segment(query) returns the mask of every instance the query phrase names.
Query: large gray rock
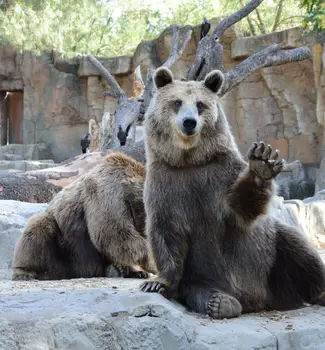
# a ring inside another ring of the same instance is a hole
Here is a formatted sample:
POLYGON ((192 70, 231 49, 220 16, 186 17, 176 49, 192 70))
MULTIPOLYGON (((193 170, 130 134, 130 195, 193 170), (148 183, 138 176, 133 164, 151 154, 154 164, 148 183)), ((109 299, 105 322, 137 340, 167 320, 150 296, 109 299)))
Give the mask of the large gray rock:
POLYGON ((51 158, 51 154, 48 149, 47 145, 44 143, 40 143, 36 144, 9 144, 4 146, 0 146, 0 160, 36 160, 49 159, 51 158))
POLYGON ((0 279, 11 279, 11 269, 10 269, 14 248, 17 240, 22 231, 27 220, 32 216, 40 213, 46 209, 47 204, 43 204, 27 203, 9 200, 1 200, 0 203, 0 279))
POLYGON ((321 191, 313 197, 302 200, 285 200, 281 197, 274 197, 270 207, 270 214, 285 222, 289 225, 297 227, 304 231, 315 247, 325 249, 325 191, 321 191))
POLYGON ((297 27, 281 31, 255 37, 240 37, 235 39, 232 43, 232 58, 236 59, 249 56, 260 50, 269 46, 273 44, 280 44, 282 49, 290 49, 302 46, 303 42, 303 28, 297 27))
POLYGON ((255 349, 324 349, 325 339, 325 308, 318 306, 308 307, 288 312, 265 312, 257 314, 245 315, 236 319, 216 321, 203 316, 189 312, 178 303, 169 301, 157 294, 147 294, 138 291, 140 280, 120 279, 100 279, 85 279, 65 281, 21 282, 0 281, 0 346, 1 350, 72 349, 84 350, 100 349, 119 350, 124 349, 177 350, 240 349, 244 350, 255 349))
POLYGON ((23 171, 30 171, 44 169, 49 168, 54 166, 55 164, 53 160, 41 160, 37 161, 25 160, 0 160, 0 171, 14 170, 23 171))
MULTIPOLYGON (((127 74, 132 72, 132 56, 121 56, 109 58, 99 58, 99 60, 102 64, 110 73, 114 75, 119 74, 127 74)), ((79 66, 78 75, 80 77, 96 76, 100 75, 97 69, 89 60, 86 55, 80 58, 80 62, 79 66)))

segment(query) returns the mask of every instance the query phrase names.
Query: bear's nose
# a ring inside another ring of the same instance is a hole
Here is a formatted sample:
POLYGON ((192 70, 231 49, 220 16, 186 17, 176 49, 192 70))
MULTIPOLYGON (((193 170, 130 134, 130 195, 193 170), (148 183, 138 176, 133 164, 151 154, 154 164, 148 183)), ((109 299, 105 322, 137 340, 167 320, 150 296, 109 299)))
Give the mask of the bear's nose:
POLYGON ((183 126, 186 132, 192 132, 195 128, 197 124, 197 121, 193 118, 185 118, 183 121, 183 126))

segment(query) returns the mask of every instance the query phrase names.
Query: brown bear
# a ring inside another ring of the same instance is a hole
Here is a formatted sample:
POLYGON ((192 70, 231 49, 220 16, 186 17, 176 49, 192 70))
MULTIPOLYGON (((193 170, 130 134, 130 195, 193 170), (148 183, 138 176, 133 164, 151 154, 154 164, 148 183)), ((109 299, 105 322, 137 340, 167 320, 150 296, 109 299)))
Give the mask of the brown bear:
POLYGON ((16 246, 13 261, 13 279, 57 279, 105 276, 106 267, 114 263, 114 267, 108 270, 115 275, 127 277, 147 277, 146 273, 137 270, 137 265, 144 271, 154 272, 154 268, 148 257, 147 245, 144 229, 143 187, 145 172, 144 165, 125 155, 118 153, 113 153, 105 158, 103 162, 58 193, 49 205, 46 211, 40 215, 32 217, 27 224, 16 246))
POLYGON ((325 269, 319 255, 296 229, 286 225, 267 214, 267 206, 274 192, 273 180, 283 167, 283 160, 278 160, 278 152, 261 142, 253 145, 248 154, 249 164, 244 161, 236 145, 217 96, 225 78, 220 71, 211 71, 202 82, 175 81, 171 72, 166 68, 159 68, 155 74, 156 93, 145 116, 147 170, 144 191, 144 200, 146 215, 146 230, 158 272, 157 279, 143 283, 141 289, 146 292, 158 292, 170 297, 178 297, 193 311, 206 314, 218 319, 234 317, 244 313, 270 309, 288 309, 300 307, 305 302, 318 303, 325 286, 325 269))

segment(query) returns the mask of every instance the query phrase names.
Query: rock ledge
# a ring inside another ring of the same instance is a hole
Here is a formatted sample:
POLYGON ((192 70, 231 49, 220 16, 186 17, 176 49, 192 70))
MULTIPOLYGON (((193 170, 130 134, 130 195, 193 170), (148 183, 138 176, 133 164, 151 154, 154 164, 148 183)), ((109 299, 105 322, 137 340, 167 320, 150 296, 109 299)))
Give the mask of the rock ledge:
POLYGON ((156 294, 147 294, 137 291, 141 280, 96 278, 60 281, 24 282, 0 281, 0 350, 26 349, 30 350, 43 349, 107 349, 111 350, 124 349, 201 349, 308 349, 325 349, 325 308, 318 306, 309 307, 287 312, 268 312, 246 315, 236 319, 216 321, 187 311, 178 303, 169 301, 156 294))

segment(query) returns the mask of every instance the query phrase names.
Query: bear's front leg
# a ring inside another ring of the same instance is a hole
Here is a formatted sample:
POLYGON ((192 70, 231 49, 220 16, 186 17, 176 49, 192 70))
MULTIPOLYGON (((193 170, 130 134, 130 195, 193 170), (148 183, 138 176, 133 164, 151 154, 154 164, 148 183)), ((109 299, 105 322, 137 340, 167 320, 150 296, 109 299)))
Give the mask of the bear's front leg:
POLYGON ((185 233, 179 228, 182 227, 181 218, 177 220, 173 218, 172 205, 166 205, 164 201, 155 201, 156 206, 148 206, 146 222, 146 232, 149 240, 150 250, 157 269, 157 277, 152 280, 144 282, 140 287, 143 292, 154 292, 159 293, 168 298, 174 297, 178 291, 178 286, 183 274, 184 264, 188 250, 188 240, 185 233))
POLYGON ((267 210, 267 206, 274 192, 273 179, 282 171, 284 164, 284 159, 279 160, 279 154, 278 150, 272 151, 271 145, 265 146, 264 142, 258 143, 254 143, 248 153, 249 165, 239 177, 231 189, 228 198, 230 207, 246 224, 254 221, 259 215, 266 214, 267 210))

